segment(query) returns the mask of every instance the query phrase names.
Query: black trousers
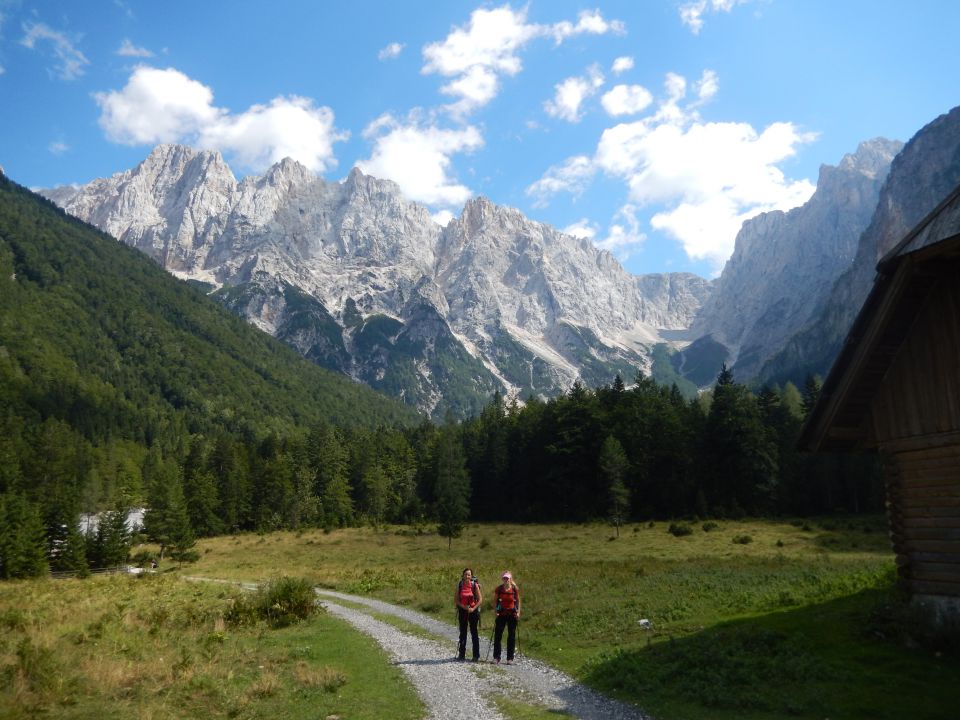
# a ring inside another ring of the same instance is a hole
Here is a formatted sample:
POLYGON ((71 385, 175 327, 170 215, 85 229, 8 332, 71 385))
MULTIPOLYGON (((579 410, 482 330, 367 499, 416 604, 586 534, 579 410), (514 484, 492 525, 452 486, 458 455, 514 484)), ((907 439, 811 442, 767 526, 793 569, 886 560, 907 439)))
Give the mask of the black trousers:
POLYGON ((507 660, 512 661, 514 657, 516 642, 516 632, 518 620, 515 615, 511 614, 496 617, 493 653, 495 660, 501 660, 502 641, 502 637, 505 626, 508 632, 507 645, 507 660))
POLYGON ((473 660, 479 659, 480 653, 480 645, 478 629, 480 614, 479 609, 469 613, 462 608, 458 608, 459 633, 458 658, 465 659, 467 627, 469 625, 472 642, 473 660))

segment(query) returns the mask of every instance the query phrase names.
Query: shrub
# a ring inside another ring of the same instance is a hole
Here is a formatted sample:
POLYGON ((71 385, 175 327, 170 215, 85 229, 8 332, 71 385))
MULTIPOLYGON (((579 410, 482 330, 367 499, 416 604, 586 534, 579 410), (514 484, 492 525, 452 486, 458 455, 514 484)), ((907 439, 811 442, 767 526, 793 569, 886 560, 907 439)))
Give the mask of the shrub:
POLYGON ((671 523, 668 528, 668 532, 676 537, 691 535, 693 533, 693 529, 688 523, 671 523))
POLYGON ((488 547, 490 543, 488 538, 484 537, 481 540, 479 545, 480 549, 484 549, 488 547))
POLYGON ((274 627, 285 627, 306 619, 319 611, 312 585, 304 579, 283 577, 264 584, 253 597, 242 596, 237 599, 226 615, 226 621, 234 625, 248 625, 260 620, 266 621, 274 627))
POLYGON ((720 527, 719 526, 718 523, 712 521, 708 521, 702 524, 702 530, 705 532, 710 532, 720 527))
POLYGON ((736 544, 750 544, 753 540, 752 536, 745 534, 743 535, 738 535, 733 538, 732 542, 736 544))

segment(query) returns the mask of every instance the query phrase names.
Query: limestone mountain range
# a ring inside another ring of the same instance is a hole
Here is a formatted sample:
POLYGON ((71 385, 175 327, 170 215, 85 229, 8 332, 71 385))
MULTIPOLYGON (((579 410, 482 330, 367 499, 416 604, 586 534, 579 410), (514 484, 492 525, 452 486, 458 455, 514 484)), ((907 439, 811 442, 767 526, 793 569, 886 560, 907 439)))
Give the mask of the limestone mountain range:
POLYGON ((550 396, 565 391, 578 379, 590 386, 609 383, 618 372, 629 382, 639 370, 656 374, 657 345, 672 353, 673 373, 703 387, 711 384, 721 361, 732 365, 739 381, 800 379, 802 372, 824 372, 870 284, 876 259, 946 194, 943 187, 960 182, 960 114, 956 110, 932 123, 906 145, 881 138, 865 142, 834 166, 822 165, 815 194, 799 209, 762 214, 744 223, 724 272, 713 282, 689 273, 631 275, 606 251, 481 197, 468 201, 460 215, 441 228, 425 208, 405 199, 397 185, 353 170, 340 182, 323 180, 292 159, 282 160, 261 175, 237 180, 218 152, 161 144, 137 167, 78 187, 53 188, 42 193, 77 217, 144 251, 176 276, 198 283, 254 324, 297 348, 306 357, 397 397, 437 418, 475 413, 494 393, 550 396))

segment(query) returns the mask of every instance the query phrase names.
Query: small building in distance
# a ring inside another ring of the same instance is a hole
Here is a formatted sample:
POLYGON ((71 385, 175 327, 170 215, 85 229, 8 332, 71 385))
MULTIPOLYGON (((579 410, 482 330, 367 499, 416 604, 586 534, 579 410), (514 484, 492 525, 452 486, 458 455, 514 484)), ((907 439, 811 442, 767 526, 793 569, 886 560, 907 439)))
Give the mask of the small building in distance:
POLYGON ((874 450, 883 453, 890 532, 899 575, 916 601, 929 610, 936 621, 960 621, 960 186, 879 262, 874 286, 855 321, 802 431, 800 448, 814 451, 874 450))

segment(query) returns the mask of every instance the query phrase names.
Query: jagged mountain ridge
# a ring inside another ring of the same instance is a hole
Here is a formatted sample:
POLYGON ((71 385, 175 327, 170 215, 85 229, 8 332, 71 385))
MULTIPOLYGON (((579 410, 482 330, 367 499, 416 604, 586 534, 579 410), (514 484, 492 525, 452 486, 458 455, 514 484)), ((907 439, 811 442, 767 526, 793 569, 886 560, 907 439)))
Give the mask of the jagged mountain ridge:
POLYGON ((783 348, 764 365, 760 373, 760 380, 775 382, 811 374, 826 375, 871 287, 878 261, 951 192, 960 184, 960 106, 935 119, 916 133, 893 160, 870 223, 859 238, 856 255, 852 264, 836 281, 820 310, 805 327, 788 339, 783 348))
MULTIPOLYGON (((764 363, 783 348, 784 344, 822 310, 836 279, 854 263, 860 236, 871 220, 892 161, 904 145, 899 142, 879 138, 861 143, 855 153, 845 155, 837 166, 821 165, 815 193, 804 205, 786 212, 768 212, 746 221, 737 236, 734 252, 726 264, 711 297, 701 306, 690 333, 697 339, 686 352, 688 356, 709 351, 714 357, 725 357, 737 377, 747 381, 757 376, 764 363)), ((716 370, 699 362, 703 376, 690 378, 701 385, 712 382, 716 370)))
POLYGON ((67 211, 142 250, 180 277, 210 283, 223 301, 264 330, 293 344, 305 356, 391 393, 435 415, 474 412, 495 390, 550 395, 565 390, 578 377, 591 384, 608 382, 617 371, 629 374, 649 366, 649 349, 669 331, 684 331, 711 290, 711 282, 687 273, 635 277, 626 272, 610 254, 480 197, 468 202, 460 216, 442 229, 423 207, 405 200, 396 184, 367 176, 355 168, 343 182, 327 182, 288 158, 262 174, 238 181, 218 153, 162 144, 137 167, 79 188, 57 188, 44 193, 67 211))

